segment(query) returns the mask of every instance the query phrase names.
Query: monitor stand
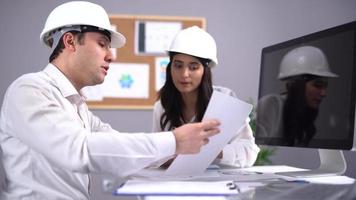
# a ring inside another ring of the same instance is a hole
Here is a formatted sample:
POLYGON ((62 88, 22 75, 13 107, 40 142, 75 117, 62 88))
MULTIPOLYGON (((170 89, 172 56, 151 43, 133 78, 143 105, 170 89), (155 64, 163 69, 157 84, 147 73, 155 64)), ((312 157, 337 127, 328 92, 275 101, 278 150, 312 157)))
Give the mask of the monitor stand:
POLYGON ((341 175, 345 173, 346 169, 346 163, 343 152, 340 150, 318 149, 320 158, 320 164, 319 168, 306 171, 301 171, 283 172, 275 173, 277 174, 286 176, 297 177, 295 178, 309 177, 328 176, 341 175))

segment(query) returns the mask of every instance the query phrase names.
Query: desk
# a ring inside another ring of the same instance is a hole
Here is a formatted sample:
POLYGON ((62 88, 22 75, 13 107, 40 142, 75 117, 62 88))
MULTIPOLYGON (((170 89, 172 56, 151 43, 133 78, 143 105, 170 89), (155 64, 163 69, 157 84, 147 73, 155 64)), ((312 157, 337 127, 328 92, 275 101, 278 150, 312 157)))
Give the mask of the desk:
MULTIPOLYGON (((252 199, 257 200, 264 199, 279 199, 276 197, 292 191, 304 187, 301 183, 301 179, 296 180, 292 178, 274 174, 276 172, 282 172, 300 170, 302 169, 285 166, 263 166, 261 167, 255 167, 240 169, 213 169, 221 175, 215 177, 211 176, 203 177, 205 176, 196 177, 192 180, 197 181, 211 181, 232 180, 241 187, 242 191, 238 194, 232 196, 211 198, 212 199, 244 199, 248 200, 252 199), (243 188, 245 185, 254 187, 249 189, 243 188)), ((332 177, 306 178, 302 179, 309 182, 304 185, 313 186, 317 183, 323 183, 323 187, 327 187, 335 189, 345 190, 346 191, 355 180, 345 176, 334 176, 332 177)), ((138 196, 115 196, 115 199, 130 200, 138 200, 136 199, 144 200, 173 199, 173 197, 162 196, 150 197, 145 197, 137 195, 138 196)), ((112 189, 107 188, 107 193, 110 194, 112 189)), ((184 197, 174 198, 175 199, 185 199, 184 197)), ((207 197, 201 199, 207 199, 207 197)))

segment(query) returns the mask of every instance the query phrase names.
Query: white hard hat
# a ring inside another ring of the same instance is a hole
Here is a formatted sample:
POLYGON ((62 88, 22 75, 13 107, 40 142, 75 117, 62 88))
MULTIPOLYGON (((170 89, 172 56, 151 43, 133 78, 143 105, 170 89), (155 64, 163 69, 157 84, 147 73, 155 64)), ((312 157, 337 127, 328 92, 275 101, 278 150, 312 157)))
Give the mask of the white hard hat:
MULTIPOLYGON (((111 38, 111 47, 116 48, 120 48, 125 44, 126 40, 124 36, 120 33, 114 30, 110 23, 108 15, 104 9, 100 6, 96 4, 88 2, 82 1, 72 1, 58 6, 50 13, 47 19, 44 27, 40 36, 41 41, 45 43, 47 46, 51 47, 50 39, 53 39, 53 33, 60 28, 64 28, 65 31, 76 30, 75 26, 84 25, 93 26, 110 32, 111 38)), ((60 36, 65 33, 66 32, 62 32, 60 36)))
POLYGON ((172 42, 168 51, 171 52, 182 53, 194 56, 211 60, 209 67, 216 66, 218 64, 217 55, 217 49, 215 41, 213 37, 208 33, 202 29, 196 26, 193 26, 188 28, 181 30, 175 37, 172 42))
POLYGON ((331 72, 327 59, 324 53, 318 48, 311 46, 303 46, 294 49, 290 51, 283 57, 280 65, 280 69, 278 79, 285 79, 289 77, 294 76, 305 74, 314 75, 324 77, 337 77, 339 76, 331 72))

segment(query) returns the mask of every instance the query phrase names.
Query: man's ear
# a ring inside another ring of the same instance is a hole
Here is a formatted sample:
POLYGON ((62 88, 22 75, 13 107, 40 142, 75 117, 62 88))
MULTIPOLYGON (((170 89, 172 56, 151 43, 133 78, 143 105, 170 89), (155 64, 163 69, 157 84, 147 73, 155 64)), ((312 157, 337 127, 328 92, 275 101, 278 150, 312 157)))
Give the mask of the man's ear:
POLYGON ((72 33, 69 32, 65 33, 62 37, 62 38, 64 46, 66 49, 75 50, 76 48, 75 49, 76 40, 75 35, 72 33))

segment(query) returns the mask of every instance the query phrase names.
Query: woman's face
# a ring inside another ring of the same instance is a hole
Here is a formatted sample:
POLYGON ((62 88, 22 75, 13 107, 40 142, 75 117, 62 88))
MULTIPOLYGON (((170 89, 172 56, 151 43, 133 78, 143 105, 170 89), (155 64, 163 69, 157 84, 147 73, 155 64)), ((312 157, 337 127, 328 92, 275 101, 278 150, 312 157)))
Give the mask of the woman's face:
POLYGON ((178 91, 182 93, 182 94, 186 93, 196 93, 199 86, 201 82, 204 72, 204 67, 200 61, 196 58, 192 56, 184 54, 175 54, 171 62, 171 74, 173 82, 178 91))
POLYGON ((306 82, 305 90, 306 94, 306 99, 308 106, 314 109, 318 109, 319 106, 322 101, 323 98, 327 96, 326 90, 328 85, 328 81, 327 78, 317 78, 306 82))

